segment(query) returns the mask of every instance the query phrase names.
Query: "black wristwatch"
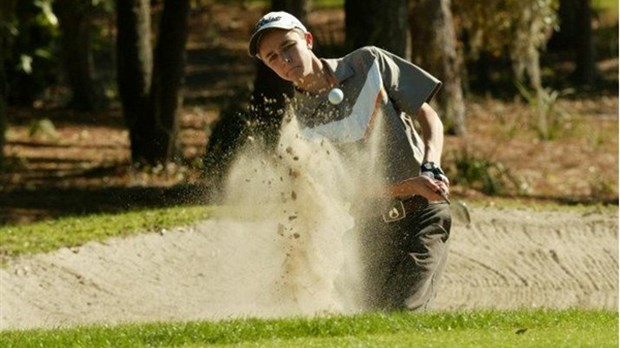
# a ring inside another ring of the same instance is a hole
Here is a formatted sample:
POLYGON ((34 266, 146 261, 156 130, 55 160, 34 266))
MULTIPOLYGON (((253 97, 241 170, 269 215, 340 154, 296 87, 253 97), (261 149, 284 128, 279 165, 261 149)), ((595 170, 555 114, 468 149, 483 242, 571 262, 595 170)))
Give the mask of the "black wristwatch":
POLYGON ((421 164, 420 170, 422 175, 425 175, 433 178, 437 180, 440 180, 445 182, 447 181, 447 177, 446 177, 444 172, 439 165, 438 165, 433 162, 425 162, 421 164))

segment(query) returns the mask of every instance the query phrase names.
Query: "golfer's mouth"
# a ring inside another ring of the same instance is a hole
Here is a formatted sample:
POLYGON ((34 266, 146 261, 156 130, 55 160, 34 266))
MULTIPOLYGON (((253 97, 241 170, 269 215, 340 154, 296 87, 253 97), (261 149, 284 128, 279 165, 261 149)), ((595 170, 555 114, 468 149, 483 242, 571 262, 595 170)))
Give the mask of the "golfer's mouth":
POLYGON ((293 72, 301 67, 299 66, 295 66, 291 67, 286 73, 286 76, 290 78, 292 73, 295 73, 293 72))

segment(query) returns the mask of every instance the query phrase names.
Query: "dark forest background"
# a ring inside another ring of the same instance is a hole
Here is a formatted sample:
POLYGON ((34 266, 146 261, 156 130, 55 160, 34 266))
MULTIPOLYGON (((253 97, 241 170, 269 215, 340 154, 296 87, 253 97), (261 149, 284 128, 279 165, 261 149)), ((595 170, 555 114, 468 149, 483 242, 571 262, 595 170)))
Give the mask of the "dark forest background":
POLYGON ((465 197, 492 196, 543 198, 573 202, 617 202, 618 1, 555 0, 535 1, 458 1, 440 0, 350 1, 274 0, 270 1, 162 0, 50 0, 28 1, 4 0, 0 5, 0 159, 0 203, 2 222, 13 223, 65 214, 124 209, 133 207, 209 201, 208 191, 220 185, 236 149, 250 135, 276 141, 281 103, 292 87, 246 54, 246 42, 257 19, 269 10, 287 10, 304 20, 317 38, 317 52, 324 56, 337 56, 364 45, 378 45, 415 62, 444 81, 444 86, 435 103, 447 126, 449 152, 445 164, 454 180, 454 194, 465 197), (534 160, 517 162, 518 151, 550 151, 550 147, 583 149, 572 159, 547 153, 545 158, 565 164, 556 168, 534 160), (578 157, 584 182, 554 191, 554 177, 574 168, 578 157), (496 147, 494 135, 506 141, 523 141, 494 152, 484 152, 480 148, 496 147), (591 138, 585 148, 580 142, 583 137, 591 138), (602 175, 611 163, 612 175, 602 175), (530 173, 538 165, 542 176, 530 173))

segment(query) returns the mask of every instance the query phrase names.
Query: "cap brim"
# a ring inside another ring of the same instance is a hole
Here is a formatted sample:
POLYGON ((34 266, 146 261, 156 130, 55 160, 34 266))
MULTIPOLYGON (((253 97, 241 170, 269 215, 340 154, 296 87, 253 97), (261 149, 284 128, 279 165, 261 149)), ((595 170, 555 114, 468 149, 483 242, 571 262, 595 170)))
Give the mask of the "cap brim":
POLYGON ((307 29, 303 25, 299 24, 291 23, 288 26, 280 22, 274 22, 266 25, 262 27, 253 34, 250 40, 248 52, 250 56, 255 57, 257 56, 258 52, 257 53, 258 48, 257 46, 260 39, 266 30, 276 29, 287 30, 291 30, 297 28, 303 31, 303 32, 307 32, 307 29))
POLYGON ((258 52, 257 51, 258 47, 257 46, 260 39, 267 29, 268 30, 272 29, 291 30, 297 26, 285 26, 277 23, 274 25, 267 25, 261 28, 253 34, 250 40, 249 48, 249 52, 250 56, 257 56, 258 52))

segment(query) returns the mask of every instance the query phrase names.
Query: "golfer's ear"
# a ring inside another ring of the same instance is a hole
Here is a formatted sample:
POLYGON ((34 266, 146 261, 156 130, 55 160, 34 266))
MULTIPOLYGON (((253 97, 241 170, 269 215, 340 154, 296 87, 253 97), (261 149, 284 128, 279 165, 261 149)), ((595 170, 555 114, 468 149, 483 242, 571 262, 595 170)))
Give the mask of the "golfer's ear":
POLYGON ((308 48, 311 49, 313 48, 313 37, 311 33, 310 32, 306 32, 304 35, 304 38, 306 42, 308 48))

